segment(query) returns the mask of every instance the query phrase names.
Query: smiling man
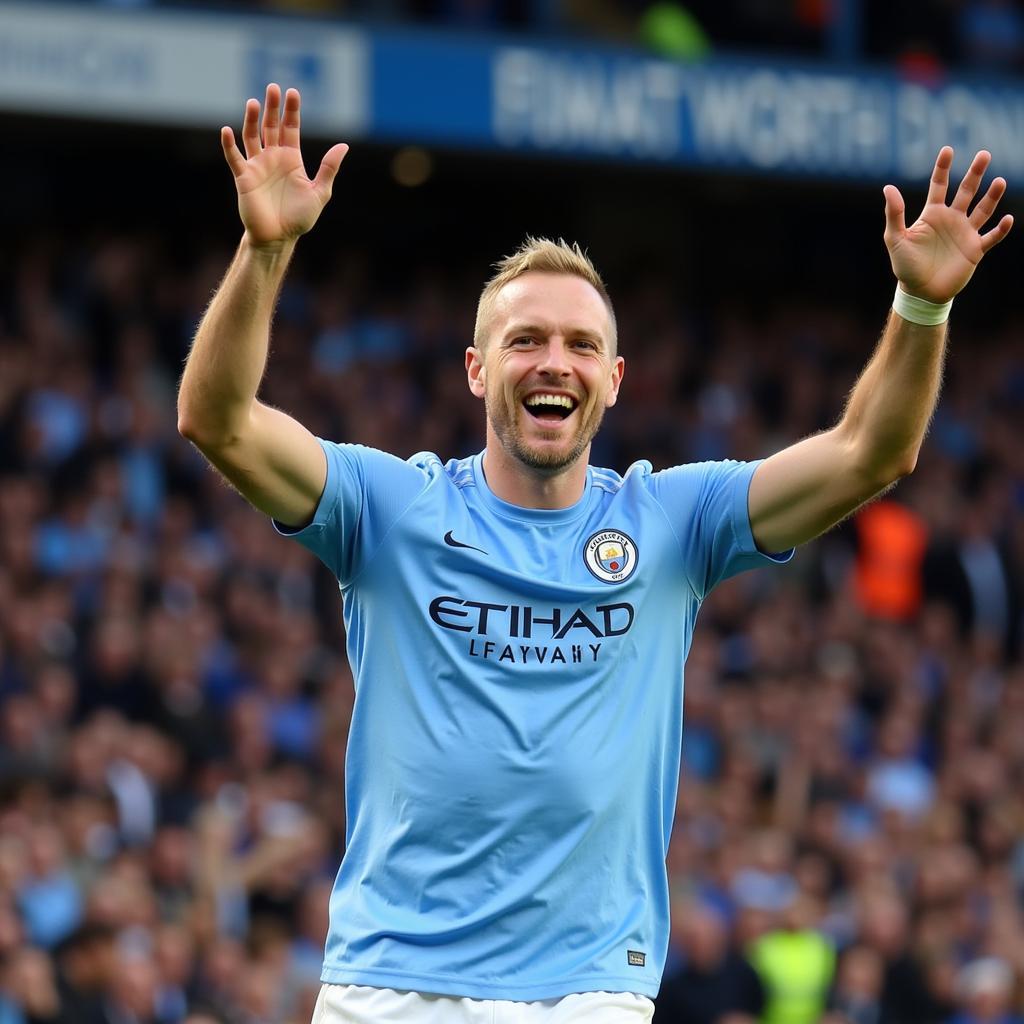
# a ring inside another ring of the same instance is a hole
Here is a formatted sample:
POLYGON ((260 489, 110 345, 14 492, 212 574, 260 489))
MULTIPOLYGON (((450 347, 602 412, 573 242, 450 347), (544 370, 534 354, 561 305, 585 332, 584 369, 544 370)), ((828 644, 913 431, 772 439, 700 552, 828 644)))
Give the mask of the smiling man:
POLYGON ((494 492, 516 504, 546 508, 560 508, 578 499, 586 476, 589 447, 607 409, 615 403, 625 361, 618 356, 615 319, 610 300, 598 273, 578 248, 530 238, 518 252, 500 263, 497 274, 488 282, 479 301, 473 347, 466 351, 466 364, 471 392, 485 400, 487 431, 484 470, 494 492))
POLYGON ((950 205, 945 203, 952 150, 940 151, 924 211, 908 229, 899 191, 886 186, 886 239, 898 286, 885 332, 835 427, 757 463, 706 463, 656 471, 638 462, 623 475, 589 466, 590 444, 624 377, 611 301, 595 269, 577 247, 533 239, 501 264, 480 298, 474 342, 465 353, 468 385, 486 407, 486 450, 446 462, 431 452, 401 459, 372 449, 317 439, 294 419, 255 398, 266 362, 272 312, 296 239, 312 227, 327 201, 346 147, 332 147, 313 180, 306 177, 299 150, 299 93, 270 85, 261 122, 258 100, 246 104, 242 156, 228 127, 221 130, 225 157, 234 175, 245 232, 239 250, 198 331, 179 394, 179 428, 248 500, 321 558, 339 580, 356 695, 348 750, 346 850, 334 888, 316 1024, 625 1024, 651 1021, 667 947, 669 902, 665 863, 679 776, 683 700, 682 671, 699 605, 715 583, 749 567, 781 560, 912 469, 937 397, 949 306, 982 257, 1012 226, 1008 216, 982 235, 1006 186, 998 177, 975 204, 989 154, 978 153, 950 205))

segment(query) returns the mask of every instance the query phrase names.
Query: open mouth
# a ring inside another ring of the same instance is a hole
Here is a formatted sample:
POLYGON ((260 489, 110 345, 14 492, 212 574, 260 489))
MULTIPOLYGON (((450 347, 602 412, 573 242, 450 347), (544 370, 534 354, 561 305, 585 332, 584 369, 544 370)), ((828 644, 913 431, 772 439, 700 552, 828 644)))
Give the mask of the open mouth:
POLYGON ((523 402, 524 408, 538 422, 546 424, 554 424, 569 418, 578 406, 577 400, 571 396, 545 393, 534 393, 526 397, 523 402))

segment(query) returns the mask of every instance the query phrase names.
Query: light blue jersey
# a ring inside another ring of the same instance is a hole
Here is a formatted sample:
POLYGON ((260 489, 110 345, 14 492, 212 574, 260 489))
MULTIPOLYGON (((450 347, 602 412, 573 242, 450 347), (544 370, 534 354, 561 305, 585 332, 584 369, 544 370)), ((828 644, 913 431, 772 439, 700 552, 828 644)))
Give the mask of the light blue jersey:
POLYGON ((340 580, 356 696, 347 757, 347 847, 333 891, 323 981, 481 998, 529 1001, 599 990, 657 995, 668 943, 669 897, 665 864, 679 778, 683 701, 683 665, 700 601, 718 581, 767 561, 755 548, 746 498, 755 463, 706 463, 657 472, 638 462, 624 476, 591 467, 581 501, 563 510, 528 510, 501 501, 487 488, 480 455, 444 464, 432 453, 405 461, 372 449, 322 442, 328 461, 327 485, 311 525, 291 534, 320 557, 340 580))

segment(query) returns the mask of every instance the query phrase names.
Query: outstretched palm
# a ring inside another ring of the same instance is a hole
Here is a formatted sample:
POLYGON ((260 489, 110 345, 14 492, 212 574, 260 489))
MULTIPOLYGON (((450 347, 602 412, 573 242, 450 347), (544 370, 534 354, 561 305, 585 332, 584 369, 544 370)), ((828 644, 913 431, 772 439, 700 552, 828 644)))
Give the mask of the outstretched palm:
POLYGON ((937 304, 950 300, 966 285, 983 256, 1007 235, 1012 225, 1012 216, 1004 216, 995 227, 982 235, 981 230, 994 212, 1006 188, 1006 180, 996 177, 974 208, 970 208, 992 156, 985 150, 976 154, 950 205, 946 204, 949 172, 953 159, 953 149, 944 146, 936 160, 925 205, 918 219, 907 228, 904 219, 905 204, 897 188, 891 185, 885 186, 886 214, 885 239, 894 272, 904 291, 937 304))
POLYGON ((288 89, 281 117, 281 92, 275 83, 267 87, 261 139, 259 120, 260 104, 255 98, 247 101, 242 133, 245 156, 237 149, 231 127, 222 128, 221 139, 225 157, 235 178, 240 215, 251 245, 271 246, 295 239, 312 228, 331 195, 333 181, 348 148, 343 144, 334 145, 324 157, 316 177, 310 180, 305 171, 299 146, 301 100, 297 90, 288 89))

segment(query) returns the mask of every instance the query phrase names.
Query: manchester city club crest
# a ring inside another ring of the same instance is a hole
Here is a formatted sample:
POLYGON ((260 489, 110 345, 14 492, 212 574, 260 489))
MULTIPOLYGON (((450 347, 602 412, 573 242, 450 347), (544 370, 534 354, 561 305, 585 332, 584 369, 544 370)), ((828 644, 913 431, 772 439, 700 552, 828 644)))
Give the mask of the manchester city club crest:
POLYGON ((621 583, 628 579, 637 567, 637 547, 629 536, 617 530, 603 530, 591 536, 587 541, 584 548, 584 560, 588 569, 596 578, 606 583, 621 583))

